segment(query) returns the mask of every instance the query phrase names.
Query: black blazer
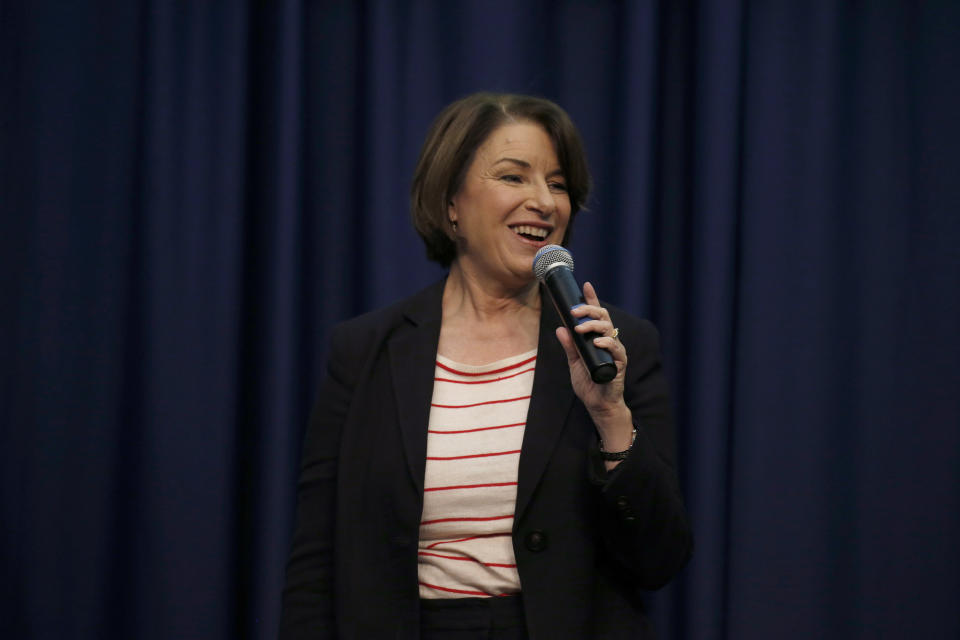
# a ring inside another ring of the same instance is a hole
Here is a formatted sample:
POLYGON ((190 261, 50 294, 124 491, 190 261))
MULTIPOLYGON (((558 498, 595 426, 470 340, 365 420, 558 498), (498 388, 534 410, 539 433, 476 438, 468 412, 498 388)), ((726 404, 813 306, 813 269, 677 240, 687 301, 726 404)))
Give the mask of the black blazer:
MULTIPOLYGON (((280 638, 411 639, 419 638, 418 535, 422 506, 428 420, 441 319, 442 281, 399 303, 342 323, 333 329, 328 369, 305 436, 298 493, 296 522, 283 597, 280 638)), ((611 474, 605 474, 597 452, 597 435, 588 413, 572 391, 565 355, 553 332, 559 318, 544 294, 535 378, 520 459, 513 542, 531 639, 653 637, 639 601, 640 590, 661 588, 685 565, 691 552, 692 538, 675 475, 673 423, 653 325, 608 306, 629 355, 624 398, 632 411, 638 437, 629 455, 611 474)))

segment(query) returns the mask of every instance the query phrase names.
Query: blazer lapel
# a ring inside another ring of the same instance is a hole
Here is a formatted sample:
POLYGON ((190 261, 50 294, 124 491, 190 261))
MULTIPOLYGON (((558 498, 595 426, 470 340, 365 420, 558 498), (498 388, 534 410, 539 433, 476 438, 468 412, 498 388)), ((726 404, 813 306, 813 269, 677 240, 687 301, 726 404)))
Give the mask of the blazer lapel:
MULTIPOLYGON (((388 342, 390 367, 404 451, 411 477, 418 490, 422 492, 425 471, 427 430, 442 312, 442 294, 445 281, 441 281, 410 300, 403 314, 405 323, 388 342)), ((537 363, 518 471, 518 486, 515 521, 519 520, 527 506, 552 454, 574 400, 565 354, 553 331, 561 322, 547 294, 542 293, 542 301, 537 363)))
POLYGON ((548 295, 541 290, 541 314, 537 361, 532 394, 519 464, 517 499, 514 522, 519 522, 547 465, 572 405, 574 397, 565 353, 555 335, 555 328, 560 325, 560 320, 548 295))
POLYGON ((403 313, 405 322, 388 342, 388 353, 400 429, 408 467, 415 485, 422 494, 423 489, 426 455, 427 428, 433 389, 435 366, 442 311, 442 296, 445 279, 441 281, 410 300, 403 313))

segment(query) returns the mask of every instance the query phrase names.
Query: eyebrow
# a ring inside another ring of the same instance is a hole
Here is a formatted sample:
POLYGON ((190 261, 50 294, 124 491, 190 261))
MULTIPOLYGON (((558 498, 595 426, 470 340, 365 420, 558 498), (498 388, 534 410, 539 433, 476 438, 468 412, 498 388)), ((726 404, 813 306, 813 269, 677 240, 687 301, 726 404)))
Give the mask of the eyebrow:
POLYGON ((510 162, 525 168, 530 168, 531 164, 523 160, 518 159, 509 157, 505 157, 498 160, 494 163, 494 166, 501 163, 506 162, 510 162))
MULTIPOLYGON (((510 157, 504 157, 496 161, 493 166, 506 162, 512 163, 527 169, 531 168, 531 164, 523 160, 510 157)), ((548 177, 557 175, 564 177, 562 168, 558 168, 547 174, 548 177)))

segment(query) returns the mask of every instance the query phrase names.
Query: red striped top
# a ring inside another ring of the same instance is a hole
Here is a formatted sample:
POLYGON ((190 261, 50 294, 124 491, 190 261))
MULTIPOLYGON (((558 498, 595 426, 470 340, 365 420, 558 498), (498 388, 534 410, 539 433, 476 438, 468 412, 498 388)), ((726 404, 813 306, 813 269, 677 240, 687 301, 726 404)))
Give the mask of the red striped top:
POLYGON ((421 598, 448 598, 504 595, 521 591, 511 536, 516 498, 518 464, 533 381, 536 354, 535 350, 514 357, 480 366, 463 365, 438 355, 429 422, 423 515, 421 519, 418 565, 421 598))

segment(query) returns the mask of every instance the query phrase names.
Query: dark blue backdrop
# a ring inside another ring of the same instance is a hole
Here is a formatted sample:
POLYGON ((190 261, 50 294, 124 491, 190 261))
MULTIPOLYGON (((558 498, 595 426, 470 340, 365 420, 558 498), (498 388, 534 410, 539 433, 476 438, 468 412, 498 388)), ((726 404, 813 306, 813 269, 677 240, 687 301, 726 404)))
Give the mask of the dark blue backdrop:
POLYGON ((870 1, 528 2, 94 2, 79 2, 0 2, 0 632, 4 638, 270 638, 276 628, 300 440, 332 322, 398 298, 437 278, 407 220, 407 184, 428 121, 448 101, 479 88, 537 93, 563 103, 583 130, 597 185, 589 210, 579 218, 572 249, 603 297, 659 323, 678 407, 682 476, 698 540, 695 558, 674 585, 652 599, 658 625, 667 639, 870 638, 957 638, 960 634, 960 308, 959 11, 957 2, 870 1))

